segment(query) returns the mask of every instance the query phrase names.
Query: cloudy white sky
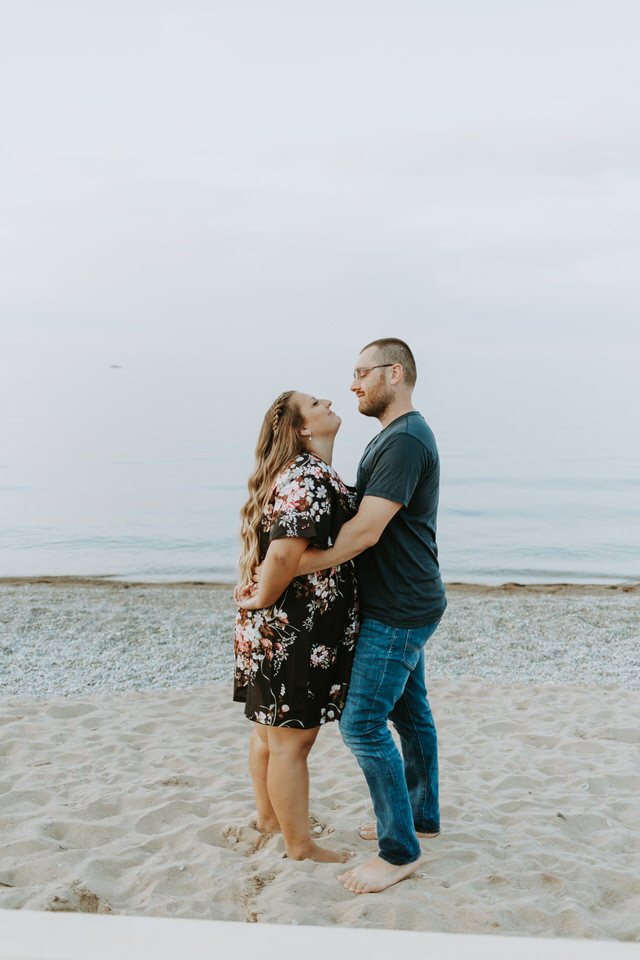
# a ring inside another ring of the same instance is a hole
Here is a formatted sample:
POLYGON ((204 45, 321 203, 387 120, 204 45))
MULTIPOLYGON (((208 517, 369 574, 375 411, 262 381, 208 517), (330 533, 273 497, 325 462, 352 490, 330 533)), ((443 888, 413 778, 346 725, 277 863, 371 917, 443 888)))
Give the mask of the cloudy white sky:
MULTIPOLYGON (((638 116, 640 8, 634 0, 449 0, 324 0, 217 0, 74 2, 25 0, 5 6, 0 43, 2 134, 2 321, 5 332, 5 373, 32 370, 31 392, 46 375, 46 355, 132 364, 145 362, 215 370, 226 391, 236 389, 239 370, 248 392, 265 357, 289 371, 314 370, 310 390, 327 393, 344 382, 362 343, 382 334, 404 336, 447 383, 487 362, 494 378, 506 367, 531 373, 561 360, 582 393, 603 365, 622 382, 639 347, 640 182, 638 116), (337 367, 316 387, 331 360, 337 367)), ((269 374, 265 396, 283 383, 269 374)))

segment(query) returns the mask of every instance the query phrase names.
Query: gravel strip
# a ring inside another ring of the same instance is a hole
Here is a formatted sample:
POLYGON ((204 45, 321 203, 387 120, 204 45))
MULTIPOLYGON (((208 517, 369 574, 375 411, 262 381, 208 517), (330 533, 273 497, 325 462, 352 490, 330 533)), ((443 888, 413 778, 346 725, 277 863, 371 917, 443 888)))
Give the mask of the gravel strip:
MULTIPOLYGON (((208 584, 128 584, 64 580, 35 582, 13 581, 0 582, 0 694, 43 699, 57 694, 72 697, 129 690, 178 689, 217 683, 230 685, 233 665, 232 631, 235 611, 231 586, 208 584)), ((636 588, 542 587, 490 588, 453 585, 448 588, 449 607, 426 652, 429 678, 475 678, 497 683, 601 684, 640 690, 640 591, 636 588)))

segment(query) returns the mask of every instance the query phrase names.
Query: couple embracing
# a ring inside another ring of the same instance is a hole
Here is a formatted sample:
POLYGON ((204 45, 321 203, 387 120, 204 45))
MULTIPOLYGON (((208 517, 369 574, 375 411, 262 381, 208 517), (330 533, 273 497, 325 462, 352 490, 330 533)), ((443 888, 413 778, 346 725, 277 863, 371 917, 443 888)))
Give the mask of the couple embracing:
POLYGON ((411 401, 417 370, 410 348, 401 340, 386 337, 368 344, 359 355, 351 388, 357 397, 359 413, 378 418, 383 428, 368 445, 359 464, 355 491, 345 485, 331 465, 333 444, 341 422, 328 401, 292 390, 279 396, 265 416, 256 451, 256 468, 249 481, 249 498, 242 511, 241 582, 236 590, 235 669, 234 699, 245 703, 245 715, 254 722, 249 759, 258 813, 257 828, 264 832, 282 831, 289 858, 346 863, 352 852, 328 849, 309 835, 307 757, 323 722, 339 719, 342 737, 359 762, 370 791, 376 821, 360 828, 361 837, 378 841, 378 855, 338 875, 347 890, 357 893, 380 891, 414 873, 421 859, 420 837, 437 836, 439 828, 437 737, 425 686, 424 648, 447 606, 435 541, 439 482, 439 461, 434 435, 411 401), (387 726, 390 719, 401 741, 401 755, 387 726))

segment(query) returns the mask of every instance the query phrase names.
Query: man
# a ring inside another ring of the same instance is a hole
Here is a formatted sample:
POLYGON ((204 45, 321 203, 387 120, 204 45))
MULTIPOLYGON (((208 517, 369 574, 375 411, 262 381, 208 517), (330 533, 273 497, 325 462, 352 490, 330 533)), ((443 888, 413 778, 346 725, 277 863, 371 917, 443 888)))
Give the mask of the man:
POLYGON ((351 386, 362 414, 378 418, 383 429, 368 445, 359 464, 357 479, 358 514, 343 526, 333 546, 325 551, 306 549, 297 570, 297 576, 334 566, 357 556, 361 622, 349 692, 340 725, 343 738, 358 760, 369 786, 377 823, 362 828, 361 836, 378 840, 379 855, 339 876, 346 889, 358 893, 380 891, 412 874, 420 863, 421 851, 418 836, 436 836, 439 831, 437 736, 425 688, 423 648, 436 628, 447 604, 439 570, 435 537, 439 484, 439 459, 434 436, 419 412, 412 405, 412 393, 416 378, 415 359, 406 343, 392 337, 368 343, 359 356, 351 386), (397 749, 387 723, 390 718, 401 739, 402 757, 397 749))

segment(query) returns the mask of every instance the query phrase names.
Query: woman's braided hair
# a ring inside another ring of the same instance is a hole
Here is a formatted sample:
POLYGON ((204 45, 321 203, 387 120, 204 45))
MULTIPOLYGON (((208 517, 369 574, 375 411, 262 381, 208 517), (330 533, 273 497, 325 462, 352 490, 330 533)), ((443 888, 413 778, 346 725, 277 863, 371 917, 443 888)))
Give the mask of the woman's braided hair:
POLYGON ((265 414, 256 447, 256 462, 254 471, 248 481, 249 498, 241 509, 241 555, 239 561, 241 586, 251 581, 254 569, 260 561, 260 532, 264 510, 276 477, 285 466, 306 449, 300 430, 304 423, 303 417, 297 404, 294 400, 295 391, 287 391, 279 395, 265 414))
POLYGON ((285 403, 284 397, 285 399, 286 394, 283 394, 273 403, 272 407, 273 411, 272 424, 272 433, 275 435, 285 403))

